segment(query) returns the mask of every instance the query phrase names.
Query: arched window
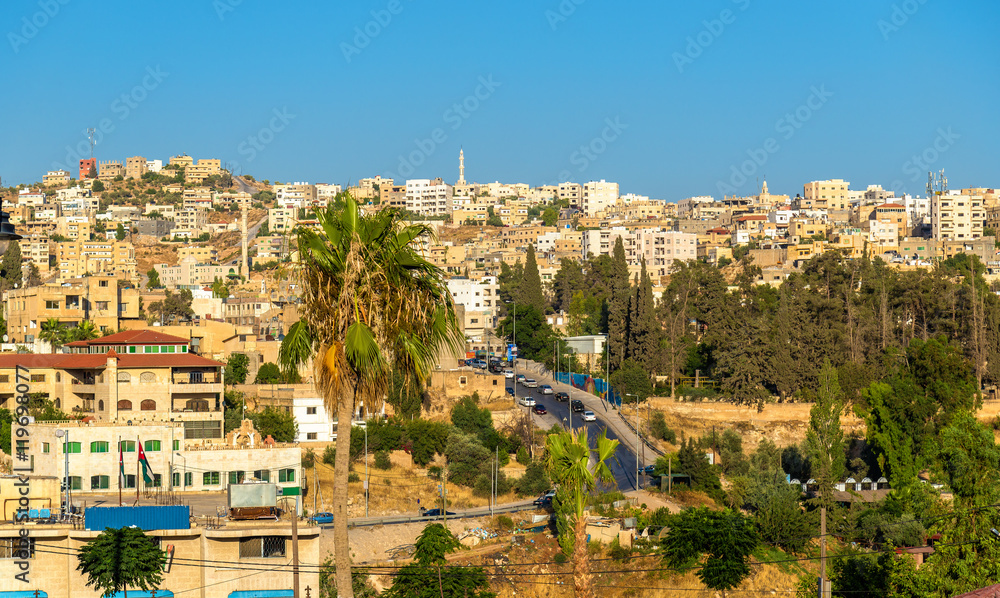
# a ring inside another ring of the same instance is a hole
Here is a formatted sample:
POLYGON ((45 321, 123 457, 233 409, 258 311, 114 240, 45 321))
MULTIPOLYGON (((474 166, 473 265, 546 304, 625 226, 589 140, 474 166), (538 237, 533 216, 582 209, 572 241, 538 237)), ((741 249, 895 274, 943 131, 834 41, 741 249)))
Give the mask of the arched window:
POLYGON ((59 398, 56 398, 54 402, 54 405, 57 409, 61 407, 60 400, 59 398))
POLYGON ((147 411, 156 411, 156 405, 155 400, 147 399, 142 401, 140 406, 140 410, 147 411))
POLYGON ((105 408, 103 400, 99 400, 98 405, 98 411, 103 412, 105 408))
POLYGON ((129 383, 131 379, 130 373, 126 372, 118 372, 117 377, 117 381, 120 383, 129 383))
POLYGON ((155 373, 151 372, 143 372, 140 376, 141 383, 152 383, 156 382, 156 377, 155 373))
POLYGON ((132 402, 128 400, 119 400, 117 407, 119 411, 126 411, 132 409, 132 402))

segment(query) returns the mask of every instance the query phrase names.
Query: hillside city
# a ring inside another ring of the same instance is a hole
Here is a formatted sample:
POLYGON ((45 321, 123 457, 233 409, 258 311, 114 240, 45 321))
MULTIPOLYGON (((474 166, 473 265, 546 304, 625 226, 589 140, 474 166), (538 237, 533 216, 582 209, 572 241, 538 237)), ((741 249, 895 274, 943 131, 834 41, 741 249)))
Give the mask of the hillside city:
POLYGON ((99 595, 76 570, 76 552, 110 528, 140 527, 150 533, 160 578, 154 586, 129 585, 128 596, 288 596, 292 595, 336 595, 337 557, 351 560, 354 596, 561 596, 715 595, 716 591, 815 593, 832 577, 836 595, 959 595, 996 582, 1000 398, 1000 203, 995 188, 950 189, 944 172, 929 172, 924 196, 838 179, 789 182, 774 193, 763 178, 753 196, 651 198, 604 179, 546 185, 466 181, 466 154, 459 152, 456 180, 363 178, 352 184, 280 182, 237 172, 215 157, 80 159, 78 171, 48 170, 37 183, 2 188, 0 439, 5 524, 0 527, 1 592, 29 589, 42 596, 99 595), (394 352, 385 381, 332 387, 333 366, 329 349, 344 319, 366 311, 394 287, 421 300, 423 318, 385 338, 371 315, 373 340, 419 346, 427 337, 426 372, 394 352), (402 244, 376 243, 361 260, 391 254, 413 272, 366 296, 385 264, 371 260, 350 283, 315 282, 328 257, 310 239, 335 247, 351 220, 369 234, 413 230, 402 244), (349 555, 335 555, 337 523, 350 518, 349 555), (438 323, 455 328, 455 343, 434 341, 438 323), (16 565, 30 560, 31 584, 18 583, 16 565), (350 309, 332 303, 347 289, 350 309), (295 357, 302 346, 325 354, 295 357))

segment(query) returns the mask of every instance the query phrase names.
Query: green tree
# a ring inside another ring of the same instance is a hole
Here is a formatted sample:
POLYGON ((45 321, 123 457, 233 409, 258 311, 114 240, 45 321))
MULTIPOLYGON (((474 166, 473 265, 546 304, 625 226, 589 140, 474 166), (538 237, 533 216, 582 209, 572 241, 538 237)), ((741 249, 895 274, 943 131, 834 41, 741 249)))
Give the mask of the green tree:
POLYGON ((447 598, 492 598, 496 595, 489 590, 489 582, 482 567, 446 567, 445 555, 461 548, 460 541, 441 523, 434 523, 426 526, 415 543, 414 562, 405 566, 396 574, 392 587, 382 594, 388 598, 439 598, 443 596, 447 598))
POLYGON ((229 385, 240 384, 245 383, 248 374, 249 362, 248 356, 243 353, 232 353, 227 360, 225 370, 225 383, 229 385))
POLYGON ((152 289, 159 288, 162 286, 160 282, 158 271, 154 268, 151 268, 147 273, 148 281, 146 285, 148 289, 152 289))
POLYGON ((490 226, 501 227, 504 225, 500 217, 496 214, 493 206, 489 206, 487 210, 488 218, 486 221, 486 225, 490 226))
POLYGON ((612 387, 623 396, 623 400, 630 401, 643 401, 654 394, 654 388, 649 374, 637 362, 627 358, 622 364, 620 368, 612 373, 610 378, 612 387), (635 395, 630 397, 625 394, 635 395))
POLYGON ((193 296, 192 290, 187 289, 183 289, 176 293, 171 292, 169 289, 165 291, 164 299, 150 304, 149 311, 158 316, 161 322, 172 322, 177 319, 183 319, 190 318, 194 313, 192 308, 193 296))
POLYGON ((22 255, 18 241, 14 240, 9 245, 0 262, 0 290, 8 290, 22 287, 22 255))
POLYGON ((39 335, 40 339, 49 343, 53 353, 56 353, 61 346, 66 343, 66 329, 60 321, 56 318, 49 318, 42 323, 39 335))
POLYGON ((546 303, 542 289, 542 285, 535 254, 534 245, 528 245, 523 274, 517 300, 518 304, 522 304, 533 307, 541 313, 545 313, 546 303))
POLYGON ((544 362, 550 358, 554 349, 553 344, 556 336, 540 311, 533 307, 517 303, 516 309, 510 309, 507 315, 500 323, 496 330, 498 335, 505 338, 510 342, 516 341, 520 357, 544 362), (516 317, 516 339, 514 337, 515 327, 513 322, 516 317))
POLYGON ((102 598, 109 598, 119 593, 126 597, 129 588, 137 589, 147 592, 158 589, 163 580, 162 569, 166 560, 165 555, 141 529, 132 527, 118 529, 108 528, 79 549, 77 569, 87 576, 87 586, 91 586, 101 593, 102 598))
POLYGON ((124 241, 127 235, 126 231, 122 223, 118 223, 116 228, 116 232, 115 234, 116 240, 120 241, 124 241))
POLYGON ((628 266, 622 238, 617 236, 613 252, 613 266, 608 313, 608 350, 611 369, 615 370, 622 366, 627 353, 628 343, 627 335, 629 299, 629 285, 628 266))
POLYGON ((282 374, 280 368, 275 364, 271 362, 265 362, 258 369, 254 383, 257 384, 274 384, 280 382, 282 379, 282 374))
POLYGON ((821 370, 816 402, 810 410, 810 419, 805 442, 806 452, 810 461, 813 473, 818 482, 822 504, 828 508, 832 507, 831 492, 835 483, 840 481, 845 470, 844 438, 840 423, 840 417, 843 410, 843 400, 836 369, 827 358, 824 362, 821 370))
POLYGON ((253 421, 255 429, 264 437, 270 435, 276 442, 287 443, 295 442, 298 432, 297 422, 292 414, 272 407, 266 407, 262 412, 250 412, 246 415, 253 421))
POLYGON ((541 218, 544 226, 550 227, 556 225, 558 220, 559 212, 558 208, 552 207, 547 207, 541 214, 541 218))
MULTIPOLYGON (((92 183, 91 190, 96 193, 99 193, 105 191, 105 186, 103 182, 99 180, 97 180, 92 183)), ((96 173, 92 168, 91 173, 95 176, 89 178, 96 178, 96 173)))
POLYGON ((706 554, 705 563, 695 573, 707 587, 724 593, 739 586, 750 573, 750 557, 759 545, 759 537, 752 521, 737 511, 728 510, 716 511, 704 507, 687 509, 670 518, 669 531, 662 541, 664 562, 668 567, 685 569, 693 566, 706 554))
POLYGON ((96 339, 100 336, 100 332, 92 320, 81 320, 76 327, 66 329, 65 336, 65 341, 70 342, 96 339))
POLYGON ((25 287, 30 288, 41 285, 41 278, 38 266, 34 262, 30 263, 27 277, 25 281, 25 287))
POLYGON ((662 363, 662 356, 660 351, 662 332, 662 324, 657 320, 652 281, 647 272, 645 259, 643 259, 639 281, 634 290, 631 303, 632 307, 628 323, 628 358, 636 362, 650 375, 654 375, 662 363))
POLYGON ((477 394, 473 396, 466 396, 459 400, 452 409, 451 418, 452 423, 461 431, 480 437, 486 432, 493 429, 492 412, 488 409, 479 407, 479 398, 477 394))
POLYGON ((428 376, 439 349, 449 344, 457 352, 463 343, 452 299, 444 281, 444 273, 419 255, 419 241, 433 234, 425 225, 405 225, 395 211, 386 210, 371 214, 362 214, 356 201, 346 193, 343 204, 318 211, 319 229, 301 228, 298 233, 303 319, 291 326, 278 354, 284 370, 296 369, 314 355, 317 361, 317 382, 327 409, 339 422, 334 470, 334 546, 338 590, 350 597, 351 571, 347 525, 347 485, 351 440, 350 422, 357 403, 373 410, 385 397, 395 370, 422 381, 428 376))
POLYGON ((599 482, 610 483, 614 478, 606 462, 611 459, 619 443, 606 437, 603 431, 597 440, 596 451, 588 445, 587 430, 583 427, 576 436, 570 432, 559 432, 547 435, 546 444, 548 455, 547 466, 553 481, 567 490, 572 499, 575 518, 574 579, 576 596, 593 597, 593 588, 586 542, 586 519, 584 515, 584 495, 593 490, 599 482))
POLYGON ((224 299, 228 298, 230 294, 229 288, 225 281, 218 277, 216 277, 213 282, 211 288, 213 293, 213 297, 224 299))

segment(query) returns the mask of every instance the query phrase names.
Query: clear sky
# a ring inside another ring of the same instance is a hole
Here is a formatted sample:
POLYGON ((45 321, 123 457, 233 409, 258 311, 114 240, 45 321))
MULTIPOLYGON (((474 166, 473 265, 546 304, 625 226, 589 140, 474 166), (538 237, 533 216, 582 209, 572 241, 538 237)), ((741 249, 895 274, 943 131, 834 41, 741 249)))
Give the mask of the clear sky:
POLYGON ((0 99, 0 174, 5 185, 37 181, 48 170, 88 156, 85 129, 98 128, 97 159, 213 157, 259 179, 344 183, 379 174, 405 178, 458 178, 458 149, 465 149, 467 181, 543 183, 607 179, 620 182, 620 190, 673 201, 690 196, 754 192, 765 175, 772 193, 800 194, 805 181, 843 177, 859 189, 873 183, 923 195, 927 168, 944 169, 952 186, 999 186, 1000 2, 985 0, 842 0, 838 2, 731 0, 616 2, 605 0, 514 0, 491 2, 390 0, 339 2, 240 0, 188 0, 176 3, 111 0, 5 0, 3 7, 0 71, 7 81, 0 99))

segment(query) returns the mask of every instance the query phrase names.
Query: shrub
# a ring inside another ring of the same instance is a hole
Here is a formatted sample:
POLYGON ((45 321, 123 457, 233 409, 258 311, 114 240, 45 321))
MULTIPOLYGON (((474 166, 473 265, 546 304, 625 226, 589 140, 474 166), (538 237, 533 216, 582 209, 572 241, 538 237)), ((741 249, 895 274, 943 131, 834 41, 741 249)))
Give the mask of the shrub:
POLYGON ((456 429, 449 435, 445 452, 448 462, 448 481, 470 487, 475 487, 483 496, 488 495, 490 487, 488 474, 491 467, 491 454, 478 440, 475 436, 463 433, 456 429), (481 481, 477 488, 477 479, 481 477, 486 478, 485 493, 482 493, 483 487, 481 481))
POLYGON ((615 537, 610 545, 609 556, 616 561, 623 562, 631 557, 632 549, 621 546, 621 545, 617 537, 615 537))
POLYGON ((506 515, 497 515, 494 520, 494 528, 501 532, 509 532, 515 529, 514 523, 511 517, 506 515))
POLYGON ((351 483, 360 482, 361 480, 359 474, 355 472, 349 473, 347 482, 351 483))
POLYGON ((554 557, 555 564, 564 564, 568 561, 568 557, 562 552, 557 552, 554 557))
POLYGON ((531 459, 529 454, 526 448, 522 446, 517 451, 516 458, 517 462, 521 464, 526 466, 531 463, 531 459))
POLYGON ((391 469, 392 465, 388 452, 384 450, 380 450, 375 453, 374 463, 374 467, 381 470, 386 470, 391 469))
POLYGON ((549 478, 546 472, 544 465, 540 462, 535 461, 528 464, 527 468, 523 476, 516 482, 515 487, 517 493, 522 496, 529 495, 537 495, 548 490, 551 487, 549 478))
POLYGON ((676 444, 676 432, 667 426, 664 416, 662 412, 656 411, 650 416, 650 428, 652 435, 658 439, 665 441, 672 444, 676 444))
POLYGON ((336 451, 333 445, 328 445, 324 451, 321 459, 323 463, 332 466, 334 465, 336 451))

